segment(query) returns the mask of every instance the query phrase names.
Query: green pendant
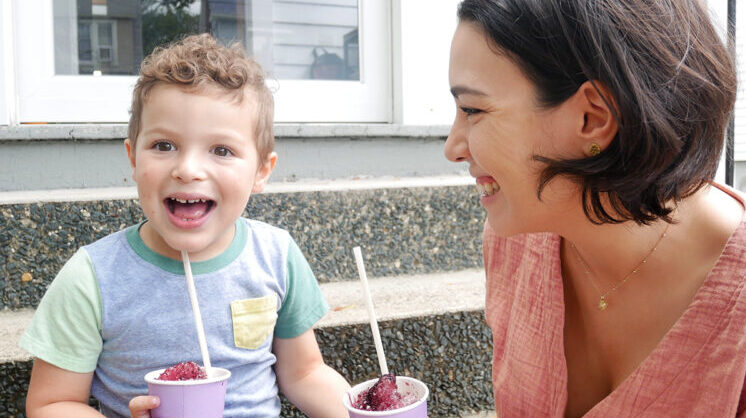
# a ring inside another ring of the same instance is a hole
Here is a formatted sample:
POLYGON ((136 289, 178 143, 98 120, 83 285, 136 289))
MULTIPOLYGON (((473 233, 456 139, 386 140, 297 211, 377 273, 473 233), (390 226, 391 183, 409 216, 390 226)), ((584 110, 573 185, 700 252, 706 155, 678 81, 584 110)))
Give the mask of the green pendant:
POLYGON ((606 310, 607 306, 608 306, 606 301, 605 297, 602 296, 599 301, 598 307, 600 311, 606 310))

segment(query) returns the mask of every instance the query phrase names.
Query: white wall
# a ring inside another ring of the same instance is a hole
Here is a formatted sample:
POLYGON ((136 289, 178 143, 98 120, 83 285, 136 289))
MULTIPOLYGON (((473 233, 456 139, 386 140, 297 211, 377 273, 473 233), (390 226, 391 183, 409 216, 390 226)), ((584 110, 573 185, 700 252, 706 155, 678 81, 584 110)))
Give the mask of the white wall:
POLYGON ((455 107, 449 90, 448 75, 448 66, 451 40, 457 24, 456 9, 461 0, 395 0, 393 5, 394 47, 394 123, 413 125, 449 125, 455 115, 455 107))
POLYGON ((6 57, 10 52, 5 44, 10 42, 10 29, 12 28, 10 12, 10 3, 3 0, 0 4, 0 125, 8 125, 10 120, 10 113, 9 102, 12 98, 8 91, 8 82, 12 73, 8 67, 13 62, 6 57))

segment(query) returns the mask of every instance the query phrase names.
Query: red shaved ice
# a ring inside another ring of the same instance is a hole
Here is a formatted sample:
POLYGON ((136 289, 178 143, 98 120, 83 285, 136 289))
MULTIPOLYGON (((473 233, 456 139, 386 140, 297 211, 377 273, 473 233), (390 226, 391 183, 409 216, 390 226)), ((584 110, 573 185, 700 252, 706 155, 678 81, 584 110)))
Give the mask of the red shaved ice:
POLYGON ((387 411, 402 408, 416 402, 417 399, 413 396, 403 396, 398 392, 396 382, 396 376, 392 374, 382 375, 377 382, 368 389, 360 393, 352 404, 353 407, 361 410, 372 411, 387 411))
POLYGON ((196 363, 191 361, 189 362, 183 362, 170 367, 166 369, 159 375, 158 379, 166 381, 174 381, 193 380, 206 379, 207 376, 203 368, 196 363))

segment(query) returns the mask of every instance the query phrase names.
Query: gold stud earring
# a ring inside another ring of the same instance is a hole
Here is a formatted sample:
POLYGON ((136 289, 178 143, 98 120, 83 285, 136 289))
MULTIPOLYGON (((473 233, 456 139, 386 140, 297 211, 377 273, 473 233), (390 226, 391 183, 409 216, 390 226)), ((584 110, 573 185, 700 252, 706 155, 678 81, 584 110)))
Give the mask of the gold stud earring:
POLYGON ((589 147, 588 152, 590 157, 594 157, 600 154, 601 150, 600 146, 596 143, 591 143, 589 147))

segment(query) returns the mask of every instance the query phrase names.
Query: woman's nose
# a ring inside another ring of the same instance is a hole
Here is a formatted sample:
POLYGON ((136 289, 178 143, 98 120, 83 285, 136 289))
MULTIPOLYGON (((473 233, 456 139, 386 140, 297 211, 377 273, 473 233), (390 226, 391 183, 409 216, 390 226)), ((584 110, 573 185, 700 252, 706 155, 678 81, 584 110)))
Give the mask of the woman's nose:
POLYGON ((444 152, 447 159, 453 162, 462 162, 468 160, 469 156, 468 143, 466 137, 465 127, 456 119, 453 124, 445 143, 444 152))

